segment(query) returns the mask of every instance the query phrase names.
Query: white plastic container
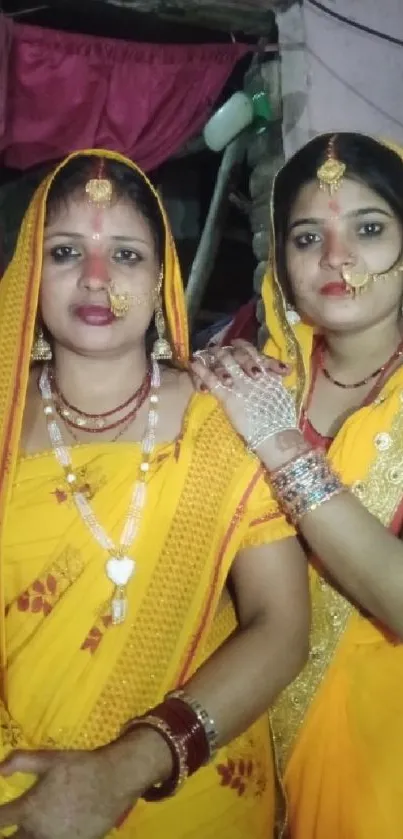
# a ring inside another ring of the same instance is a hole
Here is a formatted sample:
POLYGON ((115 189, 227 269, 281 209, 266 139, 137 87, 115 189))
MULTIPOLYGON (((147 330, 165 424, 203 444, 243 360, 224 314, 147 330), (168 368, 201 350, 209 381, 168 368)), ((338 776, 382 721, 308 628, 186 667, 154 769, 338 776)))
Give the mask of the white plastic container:
POLYGON ((208 147, 212 150, 218 152, 222 150, 253 121, 254 116, 252 100, 244 93, 240 91, 234 94, 210 119, 206 125, 203 132, 205 141, 208 147))

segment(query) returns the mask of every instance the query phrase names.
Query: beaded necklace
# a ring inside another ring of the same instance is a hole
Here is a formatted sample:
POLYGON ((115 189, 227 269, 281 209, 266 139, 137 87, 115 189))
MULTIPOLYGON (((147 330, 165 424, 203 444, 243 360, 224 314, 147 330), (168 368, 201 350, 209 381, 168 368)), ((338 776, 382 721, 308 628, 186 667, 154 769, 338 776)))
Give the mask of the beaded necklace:
POLYGON ((152 366, 150 403, 146 428, 142 441, 142 454, 137 478, 134 485, 130 502, 119 544, 115 544, 98 521, 86 496, 79 484, 79 479, 74 470, 69 450, 64 443, 61 431, 56 418, 57 414, 52 396, 49 368, 45 365, 40 376, 39 385, 43 403, 43 408, 53 452, 63 470, 65 478, 78 512, 83 521, 107 556, 105 567, 106 576, 114 586, 111 602, 111 615, 113 624, 123 623, 128 612, 127 586, 136 569, 136 560, 128 554, 138 533, 142 514, 145 505, 147 488, 146 477, 150 467, 150 460, 155 444, 155 431, 158 420, 159 391, 161 380, 159 366, 153 359, 152 366))

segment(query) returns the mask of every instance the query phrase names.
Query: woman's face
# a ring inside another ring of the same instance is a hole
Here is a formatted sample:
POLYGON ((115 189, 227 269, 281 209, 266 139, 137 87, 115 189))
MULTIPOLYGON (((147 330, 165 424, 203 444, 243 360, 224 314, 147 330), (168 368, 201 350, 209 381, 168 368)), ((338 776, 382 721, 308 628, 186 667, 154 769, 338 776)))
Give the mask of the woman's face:
POLYGON ((144 344, 145 335, 153 314, 160 267, 158 262, 154 238, 149 223, 130 201, 118 199, 105 208, 96 207, 80 195, 74 195, 50 213, 44 236, 44 250, 40 299, 40 308, 43 321, 55 341, 56 349, 58 344, 79 354, 88 356, 101 354, 116 355, 144 344), (130 310, 124 318, 118 320, 111 315, 107 289, 112 285, 116 293, 128 293, 130 297, 130 310))
POLYGON ((343 268, 357 272, 384 273, 399 266, 403 245, 402 226, 389 205, 376 193, 364 184, 345 178, 333 197, 319 188, 318 182, 309 182, 300 189, 290 214, 286 245, 286 266, 297 310, 308 321, 327 330, 353 331, 365 328, 400 310, 403 288, 403 274, 391 273, 389 277, 370 284, 368 290, 354 297, 345 285, 342 276, 343 268))

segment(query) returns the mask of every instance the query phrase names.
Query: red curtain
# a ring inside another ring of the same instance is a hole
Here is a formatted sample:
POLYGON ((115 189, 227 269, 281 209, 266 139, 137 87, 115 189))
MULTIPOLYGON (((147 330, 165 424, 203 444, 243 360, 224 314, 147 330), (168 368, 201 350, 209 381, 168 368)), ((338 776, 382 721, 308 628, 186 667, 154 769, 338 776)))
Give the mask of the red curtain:
POLYGON ((153 169, 180 149, 187 140, 201 130, 235 64, 251 47, 237 44, 191 46, 185 45, 151 45, 66 33, 23 25, 15 25, 8 70, 7 107, 7 123, 5 132, 0 138, 0 156, 7 166, 23 169, 50 159, 57 159, 76 149, 94 147, 103 147, 120 151, 134 160, 146 170, 153 169))
POLYGON ((0 12, 0 138, 5 135, 6 125, 6 109, 8 82, 8 77, 9 57, 11 46, 13 26, 11 21, 4 15, 0 12))

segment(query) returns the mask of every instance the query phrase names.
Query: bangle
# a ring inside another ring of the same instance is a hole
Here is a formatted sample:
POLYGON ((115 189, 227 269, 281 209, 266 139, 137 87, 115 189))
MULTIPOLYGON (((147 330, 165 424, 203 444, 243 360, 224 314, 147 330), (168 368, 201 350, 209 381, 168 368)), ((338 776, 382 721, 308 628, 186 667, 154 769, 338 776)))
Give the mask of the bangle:
POLYGON ((175 794, 190 775, 194 774, 200 767, 209 762, 212 752, 205 725, 201 721, 202 706, 197 703, 198 711, 192 708, 190 702, 185 702, 180 695, 168 695, 163 703, 157 706, 144 716, 132 720, 125 728, 126 733, 137 728, 149 728, 157 732, 162 736, 169 748, 173 762, 173 769, 169 779, 160 784, 156 784, 146 791, 142 798, 148 802, 160 801, 175 794))
POLYGON ((168 695, 164 702, 157 710, 163 714, 166 721, 170 724, 171 728, 181 736, 187 752, 187 758, 188 776, 193 775, 198 769, 209 761, 209 746, 204 728, 193 710, 185 703, 179 699, 168 695))
POLYGON ((126 732, 132 731, 137 728, 147 728, 155 731, 160 734, 166 743, 170 751, 173 762, 173 770, 170 777, 162 783, 152 786, 143 796, 144 800, 151 802, 161 800, 175 795, 188 777, 187 756, 186 748, 180 737, 175 737, 169 725, 163 720, 153 714, 148 715, 132 720, 126 728, 126 732))
POLYGON ((198 700, 187 694, 184 690, 180 689, 167 694, 169 698, 174 698, 182 702, 192 709, 204 730, 208 746, 209 753, 207 762, 211 761, 214 757, 218 749, 218 735, 214 720, 210 716, 206 709, 201 704, 198 700))
POLYGON ((275 493, 279 500, 286 515, 295 526, 303 517, 347 489, 332 470, 322 453, 313 450, 297 456, 270 474, 270 480, 275 493))

